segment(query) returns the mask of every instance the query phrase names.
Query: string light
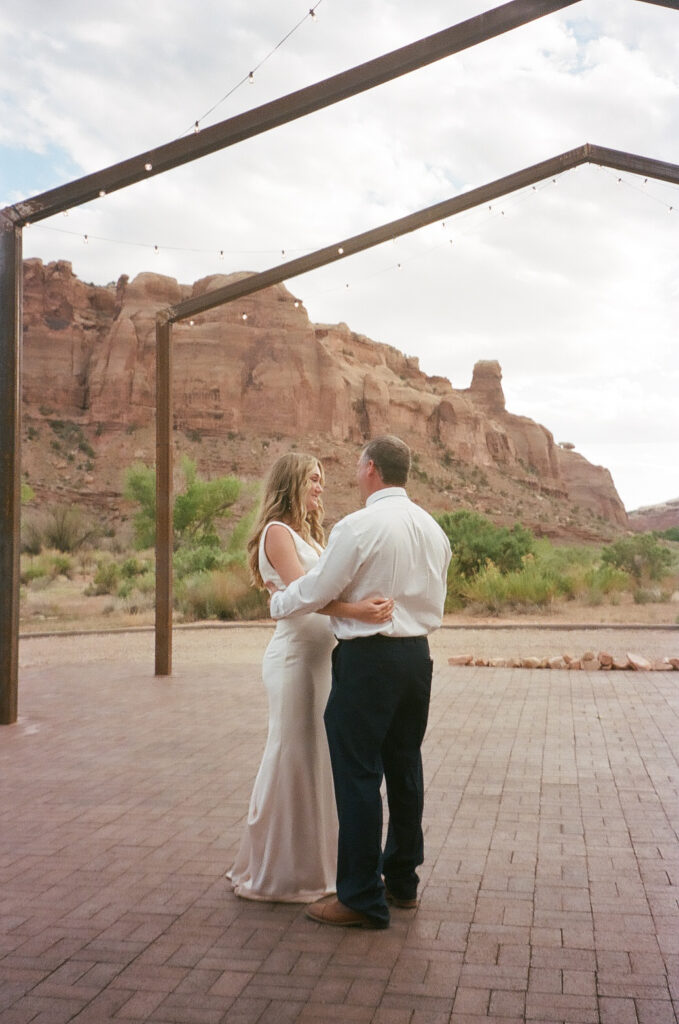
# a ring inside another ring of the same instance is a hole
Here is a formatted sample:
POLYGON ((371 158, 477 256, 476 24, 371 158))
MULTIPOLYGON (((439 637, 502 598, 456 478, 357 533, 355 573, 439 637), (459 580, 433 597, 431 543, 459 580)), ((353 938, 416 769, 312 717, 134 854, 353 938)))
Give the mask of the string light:
POLYGON ((248 79, 250 84, 254 84, 254 72, 250 71, 248 75, 248 79))
POLYGON ((211 114, 246 82, 253 83, 254 75, 299 28, 309 17, 313 22, 317 21, 316 9, 323 0, 318 0, 314 7, 309 9, 308 13, 303 16, 283 37, 261 61, 246 75, 230 89, 189 128, 183 132, 184 135, 195 128, 198 123, 203 121, 211 114))
POLYGON ((83 244, 88 244, 89 239, 87 234, 84 234, 83 237, 83 244))
POLYGON ((100 198, 104 197, 106 195, 106 191, 104 189, 100 189, 98 194, 100 198))
POLYGON ((244 322, 245 321, 248 319, 248 314, 244 312, 241 314, 241 318, 244 322))
POLYGON ((159 247, 156 245, 154 245, 154 252, 157 256, 159 253, 159 247))
POLYGON ((223 260, 224 258, 224 250, 220 250, 219 252, 219 256, 220 260, 223 260))
POLYGON ((152 171, 153 167, 153 166, 150 162, 146 162, 144 166, 144 169, 148 172, 152 171))
POLYGON ((344 254, 344 250, 343 247, 339 247, 337 251, 339 255, 343 255, 344 254))
POLYGON ((192 327, 195 325, 195 321, 194 320, 190 320, 189 322, 189 326, 192 327))
POLYGON ((200 124, 198 120, 196 120, 194 124, 193 130, 194 134, 195 134, 199 133, 200 129, 200 124))

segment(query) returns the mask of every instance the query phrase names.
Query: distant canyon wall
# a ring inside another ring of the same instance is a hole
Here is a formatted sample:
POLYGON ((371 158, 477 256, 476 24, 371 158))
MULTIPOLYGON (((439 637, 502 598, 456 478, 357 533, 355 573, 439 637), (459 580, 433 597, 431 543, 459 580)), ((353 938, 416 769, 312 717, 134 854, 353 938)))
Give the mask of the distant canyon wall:
MULTIPOLYGON (((351 331, 345 324, 321 325, 311 323, 304 308, 284 285, 278 285, 174 327, 174 407, 176 428, 210 437, 227 437, 235 433, 261 438, 275 436, 300 440, 312 434, 352 445, 386 431, 402 435, 416 451, 434 451, 460 463, 520 477, 537 491, 591 510, 616 526, 625 527, 628 519, 609 472, 555 443, 551 431, 529 419, 506 411, 499 363, 490 360, 476 363, 470 388, 454 389, 446 378, 424 375, 417 360, 351 331)), ((155 414, 155 316, 159 309, 225 285, 243 275, 211 276, 189 286, 150 272, 103 287, 80 282, 65 260, 46 265, 35 258, 24 263, 24 408, 37 417, 55 409, 61 417, 108 432, 154 423, 155 414)))

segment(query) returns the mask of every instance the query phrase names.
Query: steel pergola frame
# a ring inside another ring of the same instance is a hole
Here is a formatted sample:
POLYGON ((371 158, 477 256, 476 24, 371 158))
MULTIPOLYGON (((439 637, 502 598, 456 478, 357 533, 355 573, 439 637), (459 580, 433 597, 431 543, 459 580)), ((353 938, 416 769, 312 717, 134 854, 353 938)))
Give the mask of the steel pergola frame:
MULTIPOLYGON (((22 243, 22 227, 235 144, 377 86, 571 5, 580 0, 512 0, 501 6, 363 64, 203 130, 0 210, 0 437, 0 724, 13 724, 18 715, 18 663, 21 438, 22 243)), ((171 496, 171 322, 193 315, 185 302, 159 315, 157 327, 157 542, 156 675, 171 673, 171 555, 172 545, 171 496)), ((228 288, 211 293, 207 309, 352 254, 484 201, 473 194, 502 187, 486 195, 501 195, 523 185, 506 183, 557 161, 560 171, 586 161, 605 162, 592 154, 615 153, 587 145, 571 152, 580 154, 575 163, 567 163, 568 153, 453 199, 236 283, 247 288, 231 296, 228 288)), ((675 166, 626 154, 614 154, 618 162, 606 165, 677 182, 675 166), (646 166, 656 166, 657 175, 646 166)), ((677 0, 636 0, 675 10, 677 0)))

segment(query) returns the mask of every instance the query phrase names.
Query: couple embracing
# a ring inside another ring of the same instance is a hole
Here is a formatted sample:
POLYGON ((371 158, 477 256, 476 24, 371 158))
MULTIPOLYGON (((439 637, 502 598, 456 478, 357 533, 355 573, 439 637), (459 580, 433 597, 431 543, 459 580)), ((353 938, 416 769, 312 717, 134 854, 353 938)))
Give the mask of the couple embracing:
POLYGON ((417 907, 418 866, 423 862, 423 786, 421 746, 427 723, 432 671, 427 635, 441 625, 450 551, 448 540, 432 517, 409 499, 405 490, 410 464, 410 449, 400 439, 389 435, 369 441, 358 460, 357 481, 364 507, 341 520, 332 530, 326 548, 322 522, 323 468, 316 458, 292 452, 278 459, 267 478, 260 516, 249 544, 251 570, 256 583, 272 591, 271 615, 279 621, 263 660, 263 676, 269 699, 269 733, 251 798, 246 830, 230 875, 236 895, 252 899, 309 903, 306 916, 325 924, 381 929, 389 927, 389 902, 401 907, 417 907), (380 787, 385 778, 389 815, 386 843, 382 850, 382 803, 380 787))

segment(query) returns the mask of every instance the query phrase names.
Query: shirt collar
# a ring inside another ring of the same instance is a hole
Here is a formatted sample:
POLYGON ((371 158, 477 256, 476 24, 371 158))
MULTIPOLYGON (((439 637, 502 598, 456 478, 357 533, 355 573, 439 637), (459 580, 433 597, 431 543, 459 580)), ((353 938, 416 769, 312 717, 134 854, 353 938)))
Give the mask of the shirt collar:
POLYGON ((385 487, 374 492, 366 499, 366 507, 374 502, 387 497, 407 497, 407 493, 404 487, 385 487))

